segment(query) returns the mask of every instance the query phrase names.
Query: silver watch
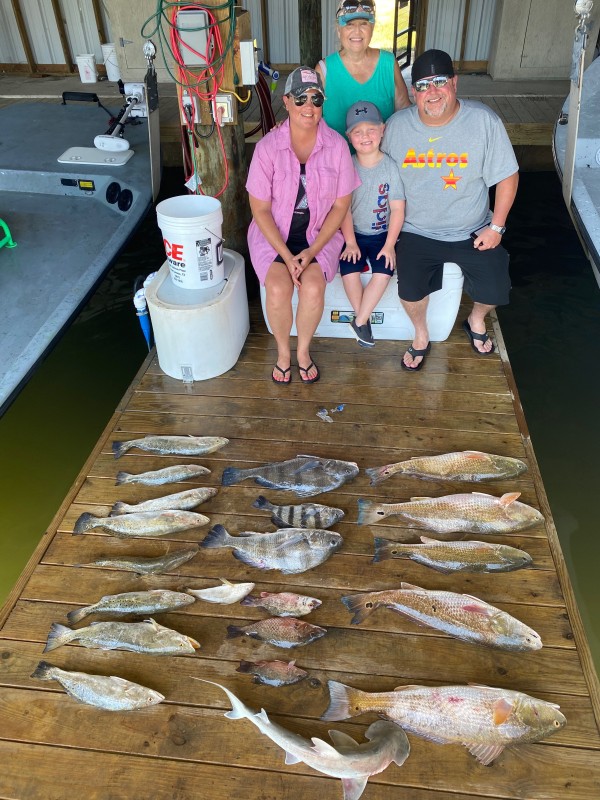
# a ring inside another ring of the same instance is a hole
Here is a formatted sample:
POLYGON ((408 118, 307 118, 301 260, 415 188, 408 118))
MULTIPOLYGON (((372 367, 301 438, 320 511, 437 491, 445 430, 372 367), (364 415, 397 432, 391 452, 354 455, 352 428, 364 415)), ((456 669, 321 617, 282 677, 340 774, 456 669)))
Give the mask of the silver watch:
POLYGON ((492 223, 490 223, 489 226, 490 228, 501 235, 503 235, 504 234, 506 230, 506 226, 499 226, 492 223))

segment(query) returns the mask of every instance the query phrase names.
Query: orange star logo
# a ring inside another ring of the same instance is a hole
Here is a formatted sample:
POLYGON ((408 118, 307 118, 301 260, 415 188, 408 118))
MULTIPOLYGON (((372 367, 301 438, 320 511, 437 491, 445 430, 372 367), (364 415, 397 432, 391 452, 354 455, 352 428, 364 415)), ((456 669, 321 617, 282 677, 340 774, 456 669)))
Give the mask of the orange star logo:
POLYGON ((458 181, 462 179, 462 176, 455 176, 453 171, 451 168, 449 176, 441 176, 445 184, 444 189, 445 190, 448 188, 453 188, 454 190, 458 190, 456 185, 458 181))

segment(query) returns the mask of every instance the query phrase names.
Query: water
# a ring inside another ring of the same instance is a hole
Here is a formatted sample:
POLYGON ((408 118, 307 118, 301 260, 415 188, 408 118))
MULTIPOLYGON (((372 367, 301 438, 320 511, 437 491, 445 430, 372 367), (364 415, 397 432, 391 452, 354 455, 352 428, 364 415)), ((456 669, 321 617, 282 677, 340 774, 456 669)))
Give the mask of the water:
MULTIPOLYGON (((600 293, 567 215, 555 173, 524 173, 505 239, 512 256, 513 289, 510 306, 499 311, 504 337, 567 564, 596 664, 600 668, 600 600, 596 588, 596 566, 600 561, 600 537, 597 532, 595 496, 600 430, 596 417, 600 388, 596 350, 600 335, 600 293)), ((152 212, 86 308, 0 421, 0 479, 3 501, 0 512, 3 557, 0 561, 0 601, 4 600, 60 505, 145 356, 146 346, 130 299, 135 276, 155 270, 165 259, 158 231, 152 212)), ((171 193, 181 193, 177 182, 171 193)))

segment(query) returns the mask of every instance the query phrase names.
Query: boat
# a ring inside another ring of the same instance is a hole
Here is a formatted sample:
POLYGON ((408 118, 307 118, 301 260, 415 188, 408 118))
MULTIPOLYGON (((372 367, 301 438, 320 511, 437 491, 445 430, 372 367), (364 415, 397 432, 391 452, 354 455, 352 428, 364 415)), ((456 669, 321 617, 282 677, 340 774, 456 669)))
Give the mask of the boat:
MULTIPOLYGON (((126 127, 127 140, 109 134, 111 118, 100 104, 65 102, 61 103, 35 102, 14 104, 0 110, 0 217, 3 222, 0 235, 0 368, 0 414, 6 409, 40 361, 84 304, 150 208, 153 198, 148 117, 141 117, 126 127)), ((124 120, 124 112, 111 111, 119 119, 124 120)))

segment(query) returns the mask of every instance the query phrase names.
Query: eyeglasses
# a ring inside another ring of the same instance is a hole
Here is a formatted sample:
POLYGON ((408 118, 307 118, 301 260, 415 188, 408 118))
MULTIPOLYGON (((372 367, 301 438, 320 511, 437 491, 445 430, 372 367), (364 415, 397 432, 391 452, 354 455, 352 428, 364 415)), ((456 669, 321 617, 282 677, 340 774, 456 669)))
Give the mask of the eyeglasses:
POLYGON ((357 2, 359 3, 350 1, 340 5, 335 16, 338 17, 341 15, 351 14, 360 11, 370 14, 375 14, 375 8, 374 3, 364 2, 365 3, 357 2))
POLYGON ((317 93, 310 95, 306 94, 302 94, 298 96, 292 96, 293 101, 296 106, 301 106, 305 105, 309 98, 313 106, 319 108, 324 104, 325 98, 322 94, 317 93))
POLYGON ((451 80, 451 76, 444 75, 434 76, 435 77, 418 80, 413 84, 415 91, 419 93, 426 92, 432 84, 437 89, 444 87, 451 80))

